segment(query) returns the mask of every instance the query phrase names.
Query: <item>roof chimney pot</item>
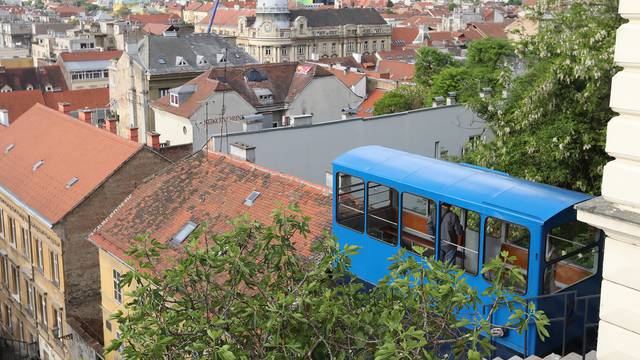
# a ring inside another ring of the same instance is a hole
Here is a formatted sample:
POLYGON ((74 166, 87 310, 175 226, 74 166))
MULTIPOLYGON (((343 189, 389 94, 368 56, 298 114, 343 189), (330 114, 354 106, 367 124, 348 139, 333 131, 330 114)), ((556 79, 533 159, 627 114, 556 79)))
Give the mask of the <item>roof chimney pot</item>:
POLYGON ((232 157, 249 162, 255 163, 255 146, 252 146, 238 142, 230 144, 229 152, 232 157))
POLYGON ((117 119, 113 118, 109 119, 107 119, 107 130, 112 133, 117 135, 117 119))
POLYGON ((160 134, 156 132, 151 131, 147 133, 147 145, 154 149, 155 150, 159 150, 160 148, 160 134))
POLYGON ((138 128, 136 127, 132 127, 128 130, 130 131, 129 135, 129 139, 132 141, 137 143, 138 141, 138 128))
POLYGON ((58 105, 58 110, 66 114, 69 114, 71 104, 67 102, 59 102, 58 105))
POLYGON ((80 110, 78 115, 79 119, 80 120, 90 125, 92 124, 92 110, 88 109, 89 108, 85 108, 80 110))

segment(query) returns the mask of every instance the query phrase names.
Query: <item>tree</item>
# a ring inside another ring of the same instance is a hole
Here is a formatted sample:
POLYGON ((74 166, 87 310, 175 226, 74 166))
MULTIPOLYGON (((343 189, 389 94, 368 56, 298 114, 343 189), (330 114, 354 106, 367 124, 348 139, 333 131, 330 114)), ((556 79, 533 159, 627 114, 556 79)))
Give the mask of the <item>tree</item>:
POLYGON ((424 94, 419 86, 418 87, 407 85, 403 85, 396 89, 388 92, 374 104, 374 115, 380 115, 411 110, 420 108, 424 106, 424 94))
POLYGON ((502 63, 509 58, 514 57, 514 48, 511 42, 507 39, 493 38, 489 37, 484 39, 474 41, 470 43, 467 53, 466 65, 471 67, 482 66, 491 69, 498 69, 502 63))
MULTIPOLYGON (((496 137, 495 141, 479 146, 477 151, 469 152, 466 161, 506 171, 513 175, 579 191, 595 194, 599 192, 603 167, 608 158, 604 150, 606 126, 608 121, 614 114, 609 107, 611 80, 617 69, 613 60, 616 30, 622 22, 617 11, 617 1, 605 1, 587 0, 579 2, 564 0, 554 2, 547 15, 539 13, 537 19, 541 24, 538 34, 521 42, 517 50, 520 57, 527 65, 524 75, 505 70, 500 74, 499 84, 508 91, 505 97, 493 97, 487 101, 477 101, 471 104, 472 108, 488 122, 496 137)), ((492 62, 491 58, 478 54, 475 58, 482 62, 492 62)))
POLYGON ((128 7, 124 6, 120 8, 114 14, 120 18, 124 18, 131 14, 131 10, 128 7))
POLYGON ((99 9, 100 8, 98 5, 89 3, 87 3, 83 5, 84 10, 88 13, 99 9))
MULTIPOLYGON (((124 311, 115 314, 121 336, 107 347, 109 352, 122 348, 125 357, 137 359, 177 359, 192 358, 225 359, 335 358, 346 359, 432 359, 447 352, 456 358, 480 359, 491 346, 487 332, 491 325, 488 318, 479 314, 480 294, 463 280, 462 271, 425 258, 406 257, 401 251, 395 258, 390 275, 372 290, 366 291, 348 272, 349 256, 357 250, 352 245, 341 248, 330 236, 316 243, 314 260, 303 260, 297 256, 291 239, 297 234, 309 234, 308 219, 301 215, 295 206, 275 211, 273 225, 262 225, 243 218, 234 221, 232 230, 223 234, 209 234, 203 226, 195 230, 179 253, 170 251, 172 263, 163 263, 165 270, 160 270, 161 254, 167 251, 167 246, 147 237, 140 237, 128 253, 135 259, 131 271, 122 277, 122 286, 131 289, 124 311), (477 314, 461 320, 455 315, 463 309, 477 314)), ((497 306, 507 299, 515 300, 513 316, 505 326, 519 332, 531 321, 535 321, 540 336, 545 337, 548 320, 544 314, 525 304, 510 285, 524 280, 516 268, 504 265, 511 259, 505 253, 488 267, 494 281, 484 292, 497 306)))
POLYGON ((393 8, 394 4, 392 0, 387 0, 387 2, 386 7, 389 8, 393 8))
POLYGON ((414 77, 416 82, 417 83, 423 86, 430 86, 432 82, 433 77, 445 68, 455 64, 455 61, 452 55, 447 52, 443 52, 437 49, 430 47, 423 47, 417 50, 415 68, 415 73, 414 77))

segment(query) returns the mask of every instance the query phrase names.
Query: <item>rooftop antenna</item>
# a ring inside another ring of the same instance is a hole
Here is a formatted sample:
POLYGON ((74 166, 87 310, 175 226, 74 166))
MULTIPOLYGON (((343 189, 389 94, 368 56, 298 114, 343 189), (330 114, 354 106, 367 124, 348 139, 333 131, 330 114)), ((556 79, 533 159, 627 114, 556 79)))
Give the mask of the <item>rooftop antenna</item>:
MULTIPOLYGON (((228 146, 228 133, 224 133, 224 128, 226 121, 224 117, 225 111, 225 91, 223 88, 222 94, 221 117, 220 142, 220 147, 219 151, 222 152, 222 148, 223 138, 227 137, 226 142, 227 140, 227 148, 228 146)), ((224 50, 224 65, 223 80, 226 85, 227 81, 227 47, 224 50)), ((229 126, 226 126, 227 131, 229 126)))

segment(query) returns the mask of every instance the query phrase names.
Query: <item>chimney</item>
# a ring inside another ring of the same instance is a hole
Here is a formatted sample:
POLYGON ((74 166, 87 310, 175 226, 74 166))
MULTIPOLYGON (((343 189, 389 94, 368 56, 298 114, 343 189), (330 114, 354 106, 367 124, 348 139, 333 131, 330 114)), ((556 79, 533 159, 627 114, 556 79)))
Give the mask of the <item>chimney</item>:
POLYGON ((138 128, 136 127, 132 127, 128 130, 130 130, 129 139, 134 142, 138 142, 138 128))
POLYGON ((238 159, 253 163, 255 163, 255 147, 245 144, 238 142, 230 144, 230 155, 238 159))
POLYGON ((88 109, 89 108, 84 108, 79 111, 78 116, 79 120, 80 120, 90 125, 92 124, 92 110, 88 109))
POLYGON ((380 73, 379 74, 379 78, 382 79, 390 79, 390 73, 388 72, 382 72, 380 73))
POLYGON ((457 92, 449 92, 447 95, 446 100, 446 104, 447 106, 456 105, 457 103, 457 92))
POLYGON ((264 115, 260 114, 257 114, 253 115, 247 115, 242 117, 242 124, 243 130, 244 132, 255 131, 261 130, 263 127, 263 123, 264 115))
POLYGON ((9 126, 9 115, 8 110, 4 109, 0 109, 0 125, 7 127, 9 126))
POLYGON ((117 135, 117 119, 113 118, 109 119, 107 119, 107 130, 112 133, 117 135))
POLYGON ((313 115, 311 114, 303 114, 301 115, 297 115, 291 116, 290 125, 290 126, 294 127, 307 126, 312 125, 312 119, 313 115))
POLYGON ((156 132, 152 131, 148 132, 147 133, 147 145, 156 150, 160 150, 160 134, 156 132))
POLYGON ((357 108, 353 108, 349 107, 349 108, 342 109, 342 114, 341 118, 342 120, 346 120, 352 117, 357 114, 357 108))
POLYGON ((58 105, 58 110, 66 114, 69 114, 71 104, 67 102, 59 102, 58 105))
POLYGON ((441 96, 438 96, 433 99, 432 106, 434 108, 445 105, 445 98, 441 96))

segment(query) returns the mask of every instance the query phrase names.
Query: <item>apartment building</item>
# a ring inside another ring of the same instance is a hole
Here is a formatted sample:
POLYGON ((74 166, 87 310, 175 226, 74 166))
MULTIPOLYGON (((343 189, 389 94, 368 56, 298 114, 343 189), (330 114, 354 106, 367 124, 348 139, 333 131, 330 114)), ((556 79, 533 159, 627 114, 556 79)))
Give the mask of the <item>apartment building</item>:
POLYGON ((109 83, 109 75, 108 70, 112 59, 118 59, 123 52, 115 50, 113 51, 98 51, 76 52, 65 52, 60 54, 57 61, 63 72, 66 82, 71 90, 108 87, 109 83))
MULTIPOLYGON (((323 230, 329 229, 331 222, 331 198, 330 189, 217 153, 202 151, 162 170, 139 187, 90 235, 89 239, 99 248, 105 346, 119 336, 118 323, 108 320, 111 315, 124 308, 129 299, 125 294, 130 290, 122 287, 119 281, 131 268, 127 261, 131 259, 125 253, 135 236, 147 233, 152 238, 164 243, 171 241, 172 245, 164 255, 168 263, 172 257, 179 256, 182 250, 182 243, 196 226, 206 222, 210 231, 220 233, 231 229, 230 221, 241 214, 246 214, 253 220, 267 224, 271 223, 273 209, 296 202, 304 214, 310 217, 308 236, 297 235, 292 240, 300 256, 309 257, 312 252, 312 243, 323 237, 323 230), (142 206, 153 211, 138 211, 142 206)), ((109 360, 121 358, 119 353, 107 353, 104 358, 109 360)))
POLYGON ((102 352, 102 312, 100 308, 100 293, 97 249, 86 240, 88 233, 108 215, 143 179, 166 165, 168 161, 145 146, 123 139, 89 124, 91 115, 83 114, 79 120, 38 103, 9 126, 1 126, 0 154, 0 332, 3 337, 27 342, 38 346, 40 359, 93 358, 102 352))

